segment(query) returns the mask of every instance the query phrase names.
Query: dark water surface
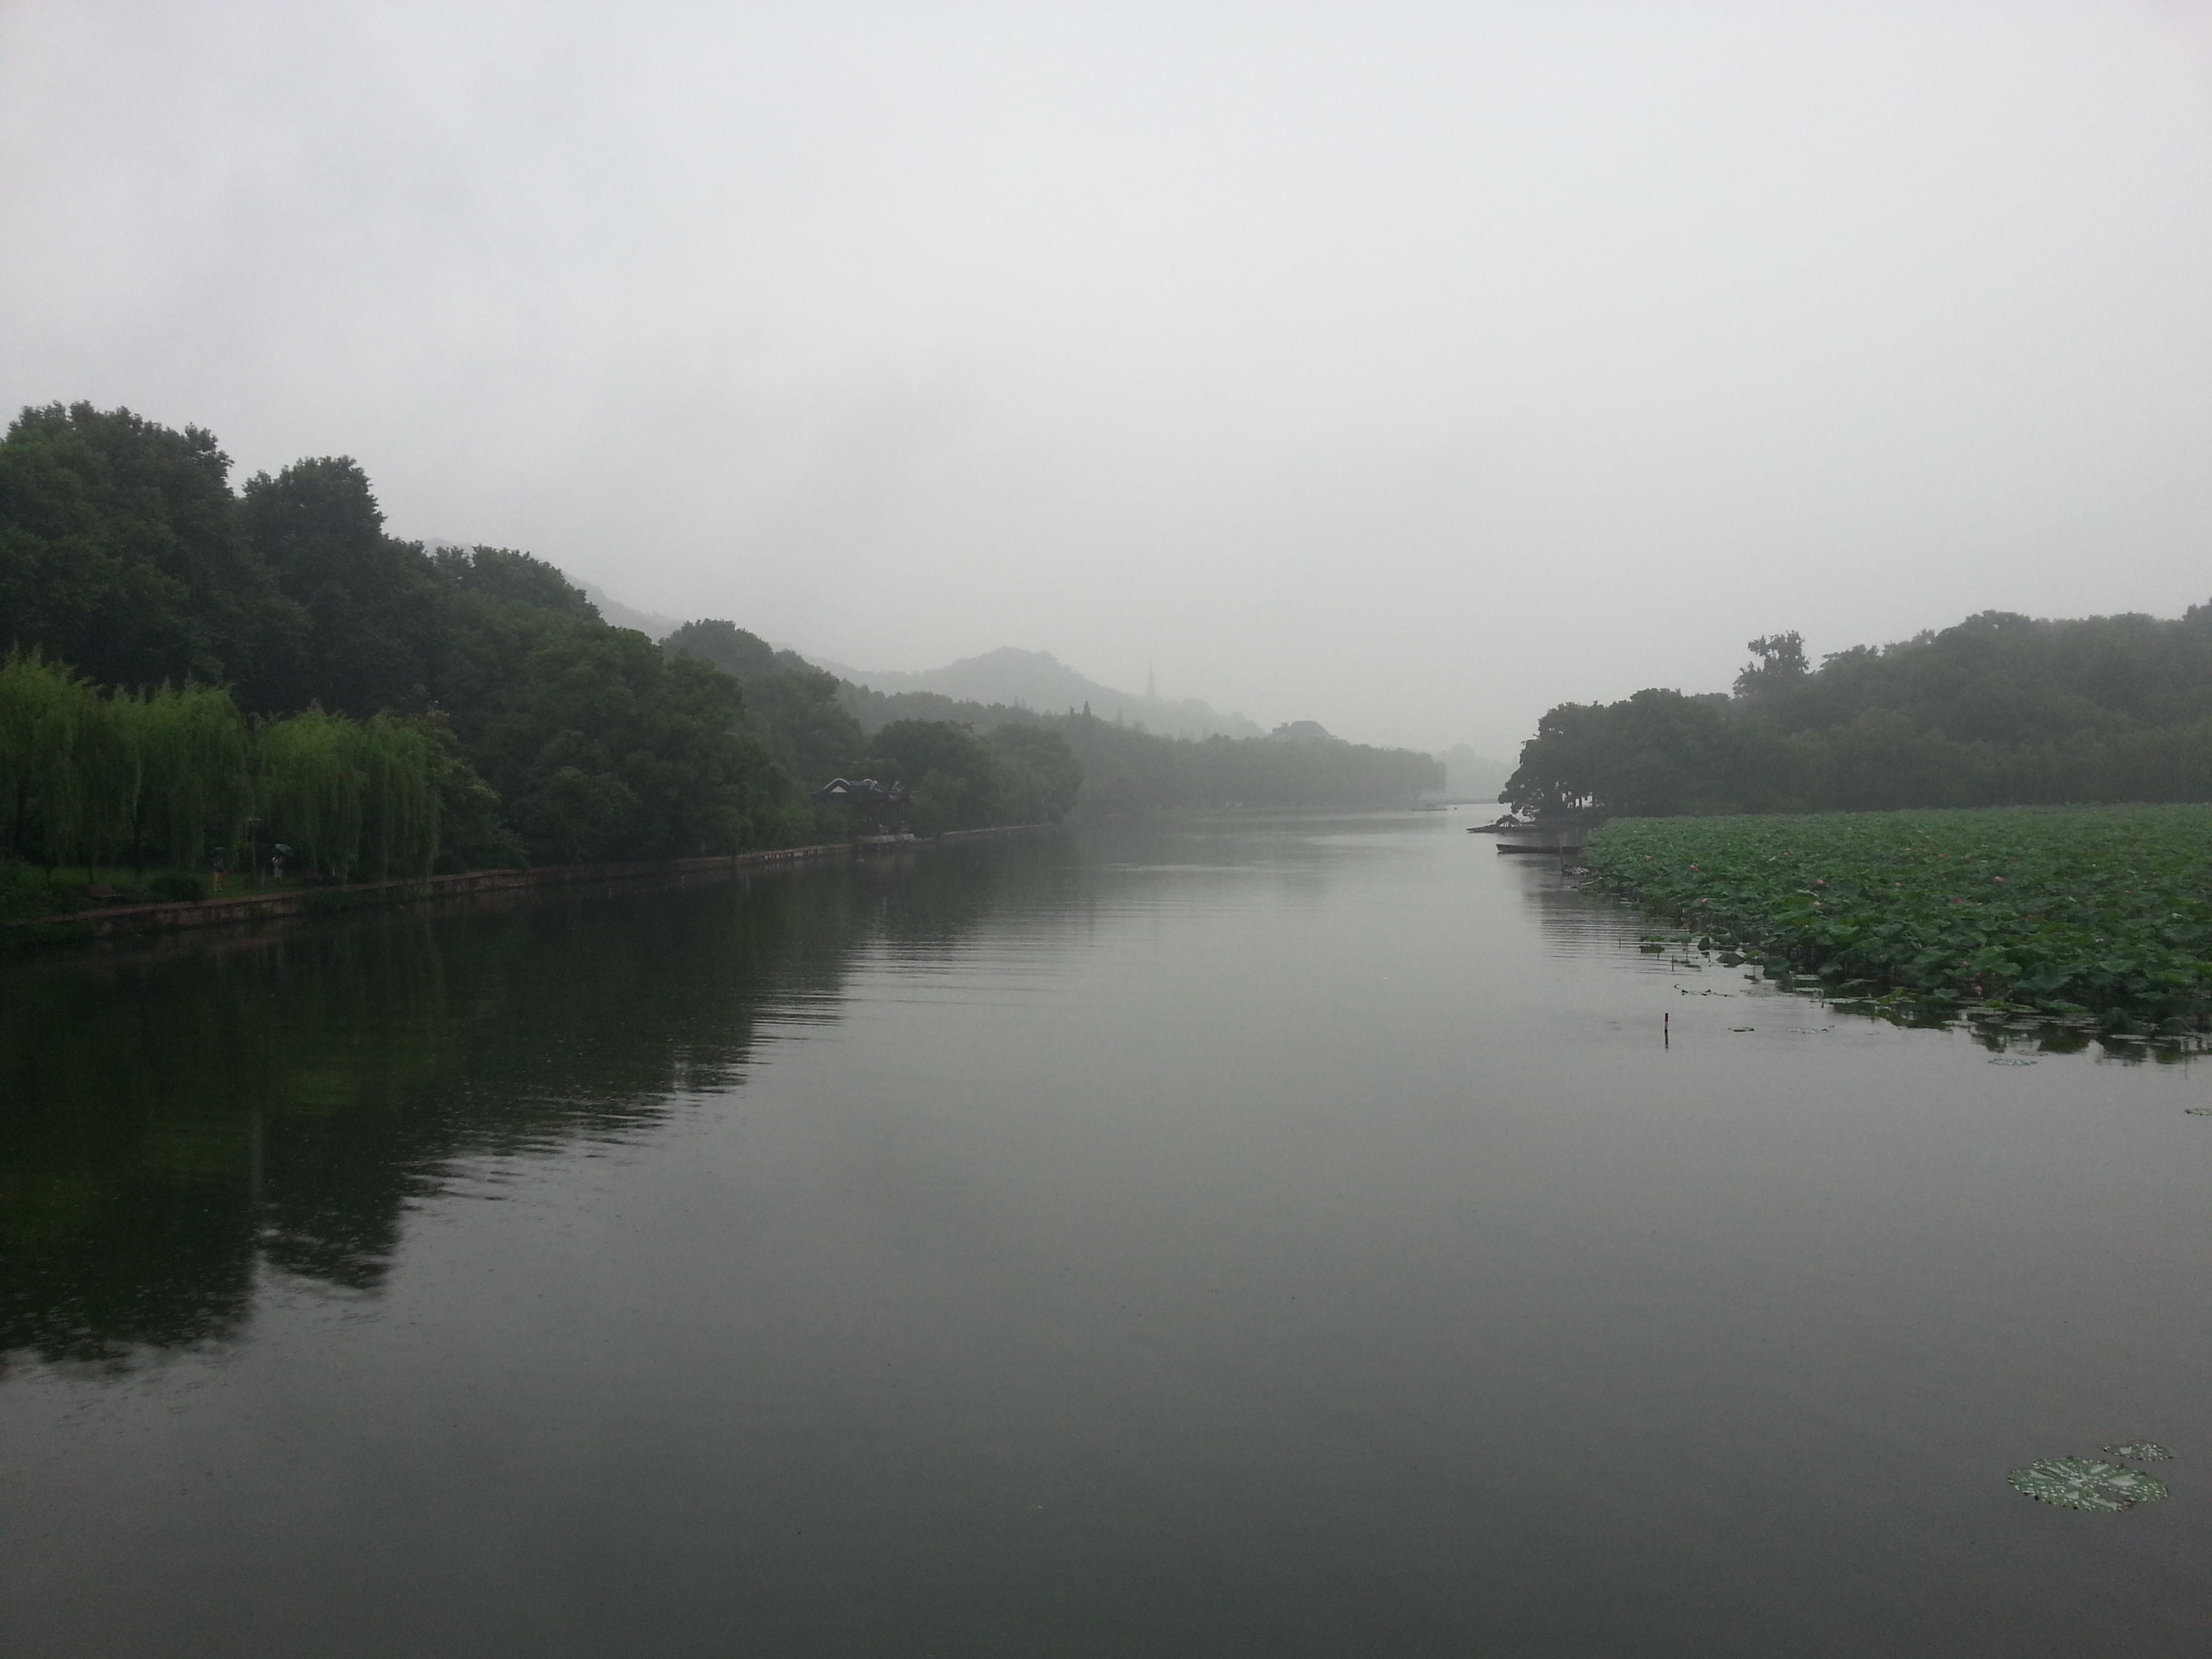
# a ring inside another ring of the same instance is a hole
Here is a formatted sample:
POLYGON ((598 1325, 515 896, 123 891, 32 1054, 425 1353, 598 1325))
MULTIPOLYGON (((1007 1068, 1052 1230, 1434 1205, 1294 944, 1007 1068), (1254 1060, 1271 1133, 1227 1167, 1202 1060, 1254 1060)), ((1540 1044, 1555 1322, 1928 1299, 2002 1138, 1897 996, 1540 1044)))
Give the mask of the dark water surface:
POLYGON ((1963 1035, 1896 1030, 1634 951, 1641 925, 1433 815, 1222 821, 1085 832, 710 888, 569 896, 471 912, 400 913, 0 969, 0 1650, 14 1659, 812 1656, 2196 1656, 2212 1650, 2212 1070, 2081 1054, 2007 1066, 1963 1035), (2041 1507, 2005 1486, 2011 1468, 2138 1437, 2172 1445, 2172 1500, 2107 1516, 2041 1507))

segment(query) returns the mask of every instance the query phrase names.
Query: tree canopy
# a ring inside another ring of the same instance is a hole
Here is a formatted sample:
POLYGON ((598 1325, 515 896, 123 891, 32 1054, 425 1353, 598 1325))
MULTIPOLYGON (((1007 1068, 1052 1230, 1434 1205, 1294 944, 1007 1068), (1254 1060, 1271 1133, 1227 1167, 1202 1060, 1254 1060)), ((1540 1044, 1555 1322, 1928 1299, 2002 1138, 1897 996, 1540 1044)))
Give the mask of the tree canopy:
POLYGON ((297 670, 311 622, 306 611, 283 594, 272 571, 247 543, 228 482, 230 462, 205 430, 172 431, 122 409, 105 412, 82 403, 25 410, 0 444, 0 627, 8 642, 38 647, 106 684, 150 685, 168 682, 237 683, 252 698, 283 695, 277 687, 297 670))
POLYGON ((1443 764, 1425 754, 1354 744, 1331 738, 1312 742, 1285 742, 1269 738, 1172 738, 1079 709, 1053 713, 996 704, 963 702, 928 692, 884 693, 842 683, 839 699, 867 729, 904 720, 951 720, 1001 738, 1023 728, 1053 732, 1063 739, 1081 777, 1079 804, 1085 811, 1115 813, 1202 807, 1398 806, 1407 805, 1443 782, 1443 764))
POLYGON ((1610 704, 1562 704, 1543 716, 1501 799, 1529 813, 1593 810, 1634 816, 2212 799, 2212 606, 2195 606, 2179 620, 2132 615, 2053 621, 1992 611, 1895 644, 1833 653, 1812 670, 1795 632, 1751 641, 1756 661, 1736 678, 1735 694, 1694 696, 1655 688, 1610 704))
MULTIPOLYGON (((443 854, 453 862, 655 858, 776 844, 825 827, 748 722, 738 681, 700 660, 665 654, 642 635, 608 626, 580 590, 550 563, 507 548, 428 549, 390 536, 368 477, 349 458, 312 457, 230 490, 228 460, 204 431, 172 432, 132 413, 82 405, 27 410, 0 442, 0 648, 33 653, 115 694, 102 708, 161 709, 186 687, 226 688, 240 715, 267 722, 276 752, 356 757, 331 775, 367 776, 368 741, 415 744, 451 832, 443 854)), ((398 781, 362 811, 401 811, 398 781)), ((220 841, 228 833, 212 807, 197 838, 220 841)))
MULTIPOLYGON (((810 798, 830 778, 881 770, 913 787, 917 828, 1055 820, 1079 801, 1103 811, 1210 805, 1400 805, 1442 781, 1431 757, 1333 740, 1175 739, 1073 709, 1060 714, 863 690, 722 618, 689 622, 660 645, 605 622, 586 593, 551 564, 513 548, 426 546, 391 536, 368 477, 349 457, 312 456, 231 489, 228 461, 210 434, 81 404, 26 409, 0 441, 0 650, 55 671, 112 712, 83 715, 85 732, 185 732, 186 703, 207 719, 216 693, 248 734, 293 722, 266 750, 364 778, 402 748, 414 757, 392 801, 362 805, 369 842, 433 802, 439 864, 646 859, 735 850, 841 833, 844 820, 810 798)), ((60 793, 41 806, 9 807, 9 835, 44 836, 38 813, 70 811, 60 793)), ((223 808, 210 799, 191 809, 202 842, 227 836, 223 808)), ((416 861, 422 842, 392 829, 393 854, 362 854, 371 866, 416 861)), ((78 763, 93 766, 98 743, 88 737, 78 763)))

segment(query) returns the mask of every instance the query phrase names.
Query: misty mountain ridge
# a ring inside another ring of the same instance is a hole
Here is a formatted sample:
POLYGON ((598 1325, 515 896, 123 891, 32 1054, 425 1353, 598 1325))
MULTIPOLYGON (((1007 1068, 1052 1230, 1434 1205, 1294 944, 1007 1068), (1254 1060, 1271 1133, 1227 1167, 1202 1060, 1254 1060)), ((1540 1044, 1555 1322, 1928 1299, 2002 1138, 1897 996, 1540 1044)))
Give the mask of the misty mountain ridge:
POLYGON ((640 611, 615 599, 596 584, 569 577, 580 588, 609 624, 641 632, 659 642, 682 625, 678 620, 650 611, 640 611))
MULTIPOLYGON (((1216 734, 1237 737, 1264 735, 1264 728, 1240 713, 1224 714, 1200 699, 1166 699, 1119 690, 1091 679, 1046 652, 1006 647, 925 671, 866 671, 811 653, 799 653, 807 661, 848 681, 883 693, 931 692, 959 701, 1056 712, 1088 706, 1099 717, 1139 723, 1162 735, 1196 738, 1216 734)), ((1482 757, 1463 743, 1436 756, 1449 770, 1445 792, 1455 799, 1493 799, 1514 769, 1513 763, 1482 757)), ((675 619, 623 605, 594 583, 572 576, 608 623, 664 640, 681 625, 675 619)))
MULTIPOLYGON (((854 684, 886 693, 930 692, 962 701, 1056 713, 1087 706, 1100 718, 1137 723, 1161 734, 1188 737, 1263 735, 1263 727, 1240 713, 1222 713, 1200 699, 1166 699, 1110 688, 1061 663, 1049 653, 1006 647, 925 671, 869 671, 851 667, 817 654, 800 652, 807 661, 854 684)), ((595 584, 571 575, 608 623, 662 640, 682 626, 677 620, 624 605, 595 584)))
POLYGON ((813 656, 809 659, 845 679, 884 693, 931 692, 963 701, 1000 704, 1055 713, 1086 706, 1099 717, 1142 724, 1149 730, 1166 735, 1196 737, 1218 734, 1237 737, 1262 735, 1262 728, 1242 714, 1223 714, 1200 699, 1167 699, 1119 690, 1091 679, 1046 653, 1006 647, 927 671, 866 671, 813 656))

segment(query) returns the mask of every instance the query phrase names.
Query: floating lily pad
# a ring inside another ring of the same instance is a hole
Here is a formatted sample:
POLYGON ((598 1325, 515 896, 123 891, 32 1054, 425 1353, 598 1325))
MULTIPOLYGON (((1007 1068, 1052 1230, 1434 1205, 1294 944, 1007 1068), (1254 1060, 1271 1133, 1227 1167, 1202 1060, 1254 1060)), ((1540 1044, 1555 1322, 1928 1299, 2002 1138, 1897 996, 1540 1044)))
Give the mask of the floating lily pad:
POLYGON ((2014 1489, 2038 1501, 2090 1512, 2117 1513, 2142 1502, 2159 1500, 2170 1495, 2167 1486, 2144 1473, 2119 1465, 2082 1458, 2063 1457, 2043 1460, 2012 1472, 2007 1478, 2014 1489))
POLYGON ((2136 1502, 2158 1501, 2172 1496, 2170 1488, 2163 1482, 2142 1472, 2132 1469, 2123 1469, 2121 1476, 2109 1480, 2123 1495, 2136 1502))
POLYGON ((2100 1449, 2108 1455, 2138 1462, 2166 1461, 2175 1455, 2169 1449, 2159 1443, 2144 1441, 2136 1441, 2104 1446, 2100 1449))

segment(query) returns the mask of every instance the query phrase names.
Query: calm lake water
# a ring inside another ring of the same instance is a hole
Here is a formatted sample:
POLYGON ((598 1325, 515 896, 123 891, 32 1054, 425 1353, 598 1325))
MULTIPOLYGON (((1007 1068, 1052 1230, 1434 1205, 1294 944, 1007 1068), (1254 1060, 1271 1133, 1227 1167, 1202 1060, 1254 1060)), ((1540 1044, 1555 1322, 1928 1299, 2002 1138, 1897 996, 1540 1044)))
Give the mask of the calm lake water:
POLYGON ((15 962, 0 969, 0 1650, 14 1659, 997 1656, 2185 1656, 2212 1650, 2212 1067, 2075 1054, 2003 1065, 1963 1034, 1896 1030, 1636 951, 1641 922, 1462 832, 1467 814, 1221 819, 1087 830, 714 887, 583 894, 15 962), (2106 1516, 2039 1506, 2005 1485, 2010 1468, 2135 1437, 2166 1443, 2171 1500, 2106 1516))

